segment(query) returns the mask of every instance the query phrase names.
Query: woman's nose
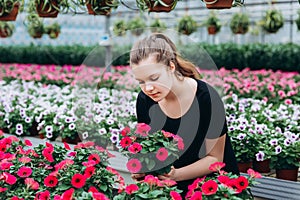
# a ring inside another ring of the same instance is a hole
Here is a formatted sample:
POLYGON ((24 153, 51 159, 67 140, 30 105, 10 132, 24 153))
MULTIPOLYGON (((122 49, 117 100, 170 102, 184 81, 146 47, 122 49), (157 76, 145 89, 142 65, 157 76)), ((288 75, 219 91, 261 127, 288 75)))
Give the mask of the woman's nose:
POLYGON ((152 84, 147 83, 145 86, 145 90, 148 91, 155 89, 154 88, 152 84))

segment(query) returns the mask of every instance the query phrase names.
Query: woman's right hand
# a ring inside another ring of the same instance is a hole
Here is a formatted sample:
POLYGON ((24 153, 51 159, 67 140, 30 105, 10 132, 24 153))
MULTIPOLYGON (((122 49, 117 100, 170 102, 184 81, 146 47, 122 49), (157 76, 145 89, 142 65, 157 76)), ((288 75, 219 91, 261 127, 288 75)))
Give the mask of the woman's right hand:
POLYGON ((143 173, 133 173, 135 174, 131 174, 131 178, 136 182, 139 182, 143 180, 145 176, 145 174, 143 173))

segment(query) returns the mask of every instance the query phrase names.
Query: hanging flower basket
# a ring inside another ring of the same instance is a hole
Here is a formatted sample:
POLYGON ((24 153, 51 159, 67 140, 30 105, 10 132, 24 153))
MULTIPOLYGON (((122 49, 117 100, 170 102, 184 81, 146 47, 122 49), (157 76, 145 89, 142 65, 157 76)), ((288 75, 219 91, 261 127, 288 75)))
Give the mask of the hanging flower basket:
POLYGON ((116 9, 118 7, 119 3, 117 0, 104 0, 100 1, 96 0, 89 0, 86 4, 86 5, 88 12, 89 15, 110 15, 111 12, 113 8, 116 9))
POLYGON ((155 3, 157 1, 150 1, 149 12, 169 12, 175 8, 177 1, 178 0, 165 0, 161 1, 165 3, 165 5, 158 4, 156 6, 155 3), (166 6, 167 5, 169 6, 166 6))
POLYGON ((39 3, 36 4, 36 10, 39 16, 39 17, 50 18, 56 18, 59 12, 58 1, 59 0, 53 0, 47 1, 46 6, 45 4, 45 0, 40 0, 39 3))
MULTIPOLYGON (((3 13, 4 14, 0 16, 0 21, 15 21, 18 14, 20 4, 19 3, 15 3, 13 8, 12 9, 10 13, 3 13)), ((2 13, 2 9, 1 7, 0 9, 0 13, 2 13)))
POLYGON ((207 5, 205 6, 209 9, 228 9, 232 7, 233 0, 201 0, 207 5))
POLYGON ((217 33, 217 29, 216 26, 209 26, 208 28, 207 26, 208 34, 213 35, 217 33))

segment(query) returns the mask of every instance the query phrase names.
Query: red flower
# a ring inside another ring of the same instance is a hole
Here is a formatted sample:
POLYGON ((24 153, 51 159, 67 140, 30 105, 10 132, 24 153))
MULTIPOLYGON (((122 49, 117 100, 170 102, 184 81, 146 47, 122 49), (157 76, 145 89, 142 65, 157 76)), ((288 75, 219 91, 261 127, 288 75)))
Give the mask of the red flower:
POLYGON ((224 167, 225 167, 225 163, 221 162, 216 162, 214 163, 209 166, 209 170, 214 171, 218 171, 224 167))
POLYGON ((66 150, 71 150, 71 149, 68 143, 64 142, 63 143, 66 150))
POLYGON ((20 198, 16 196, 14 196, 9 200, 25 200, 22 198, 20 198))
POLYGON ((92 186, 91 186, 88 191, 88 192, 97 193, 98 191, 96 187, 92 186))
POLYGON ((229 179, 231 180, 227 182, 226 185, 230 188, 237 192, 238 193, 241 191, 238 191, 237 179, 233 178, 234 179, 229 179))
POLYGON ((45 148, 44 148, 42 152, 42 154, 49 162, 53 162, 54 160, 52 154, 54 150, 54 148, 50 146, 45 148))
POLYGON ((151 129, 152 128, 148 125, 144 123, 138 123, 136 127, 137 128, 135 132, 136 133, 144 137, 145 137, 149 134, 148 133, 151 129))
POLYGON ((125 188, 125 192, 130 195, 139 189, 139 187, 135 184, 131 184, 129 185, 125 188))
POLYGON ((26 139, 25 138, 24 142, 26 146, 32 146, 32 144, 30 140, 26 139))
POLYGON ((72 178, 71 183, 73 187, 77 188, 81 188, 85 185, 86 179, 86 177, 84 175, 80 174, 76 173, 78 174, 75 174, 72 178))
POLYGON ((61 199, 64 200, 71 200, 74 192, 74 188, 71 188, 67 190, 62 194, 61 199))
POLYGON ((98 192, 97 193, 93 193, 92 195, 94 200, 109 200, 109 199, 105 194, 98 192))
POLYGON ((202 191, 205 195, 211 195, 216 193, 218 188, 218 184, 213 180, 208 180, 208 181, 204 183, 201 187, 202 191))
POLYGON ((44 185, 48 187, 55 187, 57 185, 58 181, 58 179, 54 176, 51 175, 47 176, 44 180, 44 185))
POLYGON ((32 174, 32 169, 29 167, 23 166, 20 168, 19 169, 17 173, 18 176, 23 178, 28 177, 32 174))
POLYGON ((126 148, 127 147, 132 143, 132 141, 130 137, 125 137, 121 139, 120 144, 122 148, 126 148))
POLYGON ((236 187, 237 186, 239 190, 243 190, 247 188, 249 184, 248 179, 243 176, 239 176, 241 177, 238 177, 236 181, 237 181, 236 187))
POLYGON ((0 187, 0 193, 3 192, 4 192, 8 189, 6 188, 4 188, 0 187))
POLYGON ((128 161, 126 165, 128 170, 132 173, 136 173, 140 171, 142 166, 140 161, 137 159, 132 159, 128 161))
POLYGON ((126 136, 129 132, 130 134, 130 128, 129 127, 125 127, 122 131, 121 129, 121 135, 124 136, 126 136))
POLYGON ((156 156, 156 158, 161 161, 165 161, 167 159, 168 155, 168 150, 166 148, 162 147, 157 151, 156 156))
POLYGON ((8 162, 4 160, 4 162, 0 164, 0 170, 4 171, 5 170, 9 170, 11 166, 12 166, 14 165, 10 162, 8 162))
POLYGON ((100 161, 101 160, 98 154, 95 153, 90 155, 89 154, 88 161, 92 160, 96 162, 97 165, 100 161))
POLYGON ((90 178, 95 172, 95 167, 91 166, 89 167, 87 167, 84 172, 84 175, 86 178, 90 178))
POLYGON ((200 191, 196 191, 191 197, 190 200, 202 200, 202 193, 200 191))
POLYGON ((37 193, 35 199, 38 200, 50 200, 50 192, 48 190, 41 192, 37 193))
POLYGON ((5 152, 6 150, 6 144, 4 142, 0 141, 0 152, 5 152))
POLYGON ((217 177, 218 181, 221 183, 226 185, 229 180, 230 182, 230 178, 227 176, 226 176, 221 175, 217 177))
POLYGON ((182 200, 182 198, 180 194, 175 191, 171 191, 170 194, 170 195, 172 198, 172 200, 182 200))
POLYGON ((135 154, 141 151, 142 150, 142 146, 138 143, 134 142, 136 143, 131 144, 128 149, 130 153, 135 154))
MULTIPOLYGON (((17 178, 13 175, 9 174, 11 173, 3 172, 2 176, 4 177, 5 182, 11 185, 13 185, 17 180, 17 178)), ((1 180, 1 176, 0 178, 1 180)))

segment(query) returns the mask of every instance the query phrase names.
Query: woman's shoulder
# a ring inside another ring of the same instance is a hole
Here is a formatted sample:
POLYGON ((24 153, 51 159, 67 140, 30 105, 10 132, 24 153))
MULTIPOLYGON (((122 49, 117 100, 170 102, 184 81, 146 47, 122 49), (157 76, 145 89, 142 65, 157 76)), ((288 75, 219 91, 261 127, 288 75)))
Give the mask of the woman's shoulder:
POLYGON ((217 97, 220 98, 220 96, 217 91, 213 86, 206 82, 202 80, 196 80, 198 85, 197 90, 197 98, 206 101, 212 101, 210 100, 217 97))

